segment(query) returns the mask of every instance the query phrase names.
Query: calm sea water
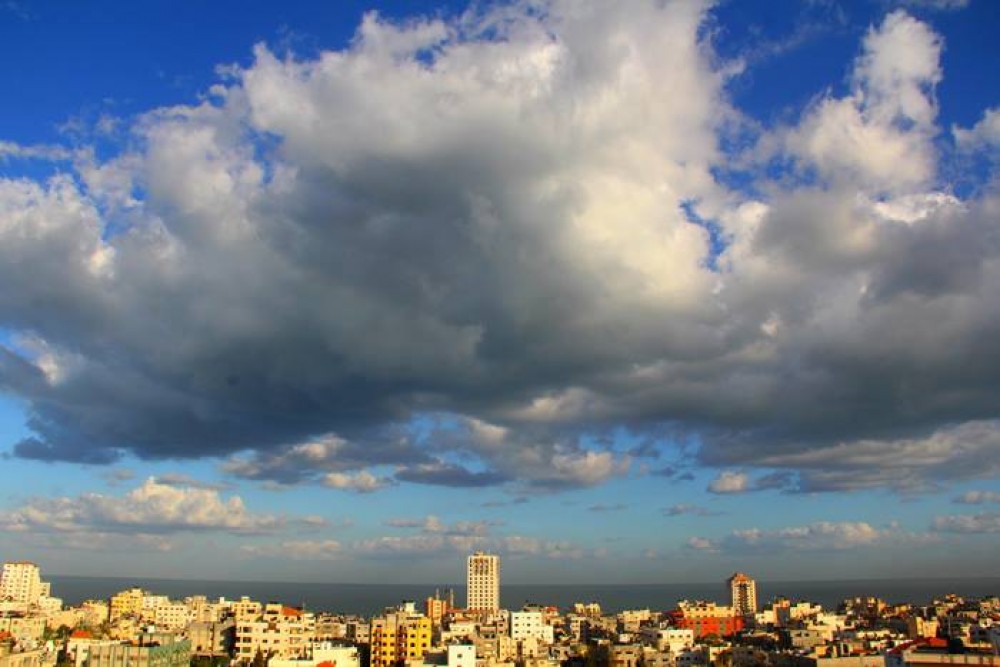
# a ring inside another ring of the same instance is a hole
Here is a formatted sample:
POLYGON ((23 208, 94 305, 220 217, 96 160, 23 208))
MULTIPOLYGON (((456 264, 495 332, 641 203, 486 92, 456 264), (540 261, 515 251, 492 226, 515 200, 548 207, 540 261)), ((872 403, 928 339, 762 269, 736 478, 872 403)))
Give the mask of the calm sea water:
MULTIPOLYGON (((373 615, 404 600, 422 601, 438 588, 442 590, 450 586, 268 582, 252 581, 202 581, 198 580, 105 578, 69 576, 49 576, 54 595, 63 598, 67 604, 76 604, 86 599, 105 599, 117 591, 134 586, 174 598, 203 594, 210 598, 225 597, 231 599, 246 595, 256 600, 281 602, 291 605, 305 605, 309 610, 365 615, 373 615)), ((501 602, 507 608, 519 608, 526 602, 555 605, 565 610, 575 602, 599 602, 605 611, 648 608, 655 610, 671 609, 679 599, 714 600, 724 604, 728 598, 728 592, 720 582, 708 583, 628 585, 502 585, 501 602)), ((1000 594, 1000 577, 974 579, 962 578, 796 582, 758 582, 758 598, 763 602, 778 595, 822 604, 824 608, 833 609, 845 598, 863 595, 874 595, 892 602, 924 603, 948 593, 977 597, 1000 594)), ((465 586, 453 585, 456 602, 461 605, 465 598, 465 586)))

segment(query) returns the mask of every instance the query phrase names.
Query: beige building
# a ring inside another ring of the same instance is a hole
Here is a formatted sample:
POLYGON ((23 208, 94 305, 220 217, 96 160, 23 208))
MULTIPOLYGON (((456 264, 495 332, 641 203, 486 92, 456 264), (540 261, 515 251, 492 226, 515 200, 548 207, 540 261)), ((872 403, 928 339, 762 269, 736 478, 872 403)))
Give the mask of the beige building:
POLYGON ((167 601, 167 603, 156 606, 153 610, 152 617, 152 621, 158 629, 165 630, 181 630, 188 626, 194 619, 194 612, 184 603, 173 602, 167 601))
POLYGON ((235 659, 242 661, 252 661, 259 652, 263 657, 292 658, 302 657, 309 643, 313 639, 315 628, 315 618, 313 614, 279 604, 269 603, 264 608, 260 616, 253 620, 249 620, 244 616, 243 620, 236 620, 235 659))
POLYGON ((187 626, 185 633, 191 643, 192 654, 202 656, 222 656, 231 655, 235 646, 235 622, 232 618, 221 622, 212 622, 196 621, 187 626))
POLYGON ((0 632, 9 632, 15 639, 22 640, 38 640, 42 639, 45 629, 45 617, 38 615, 31 615, 19 613, 0 614, 0 632))
POLYGON ((110 599, 109 604, 109 613, 108 620, 113 623, 123 618, 139 618, 142 614, 145 595, 144 591, 140 588, 136 587, 122 591, 113 595, 110 599))
POLYGON ((758 609, 757 600, 756 581, 743 572, 736 572, 727 581, 731 594, 731 605, 734 615, 741 616, 752 616, 756 614, 758 609))
POLYGON ((28 651, 10 653, 0 652, 0 667, 51 667, 54 663, 54 658, 43 649, 36 649, 28 651))
POLYGON ((500 573, 499 556, 482 552, 477 552, 467 557, 467 609, 474 611, 492 612, 500 609, 500 573))
POLYGON ((242 596, 239 601, 230 601, 220 600, 220 604, 228 608, 232 613, 238 624, 243 621, 252 621, 257 619, 263 611, 263 606, 260 602, 253 600, 246 596, 242 596))

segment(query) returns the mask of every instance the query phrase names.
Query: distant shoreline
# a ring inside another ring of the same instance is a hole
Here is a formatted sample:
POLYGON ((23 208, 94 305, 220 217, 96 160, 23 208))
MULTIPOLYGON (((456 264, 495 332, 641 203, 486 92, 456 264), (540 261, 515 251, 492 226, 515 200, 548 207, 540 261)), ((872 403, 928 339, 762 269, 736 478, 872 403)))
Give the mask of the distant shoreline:
MULTIPOLYGON (((1000 581, 1000 574, 983 576, 923 577, 879 577, 840 579, 788 579, 774 580, 755 578, 758 585, 800 584, 843 584, 889 582, 909 582, 1000 581)), ((245 583, 258 584, 263 582, 259 579, 219 579, 211 578, 114 575, 88 575, 60 573, 56 574, 46 574, 46 578, 74 579, 112 580, 135 579, 145 581, 194 582, 202 581, 210 583, 245 583)), ((665 581, 650 582, 606 583, 584 582, 554 583, 548 582, 512 582, 506 585, 521 587, 542 586, 546 587, 643 586, 703 586, 724 585, 717 581, 693 581, 687 582, 665 581)), ((465 584, 457 582, 408 582, 396 584, 383 582, 355 582, 319 580, 282 580, 274 579, 262 583, 302 585, 316 584, 340 586, 419 586, 445 588, 464 588, 465 584)))
MULTIPOLYGON (((244 595, 260 601, 278 601, 322 611, 370 616, 404 600, 422 601, 437 591, 453 590, 457 603, 462 604, 465 597, 465 585, 441 583, 423 584, 296 582, 179 579, 147 577, 101 577, 77 575, 52 575, 45 578, 52 583, 52 593, 69 604, 77 604, 86 599, 105 599, 117 591, 136 586, 177 599, 198 594, 213 598, 237 599, 244 595)), ((864 595, 880 597, 892 603, 929 603, 933 598, 953 593, 968 597, 982 597, 1000 594, 1000 576, 994 577, 962 577, 788 581, 758 581, 758 596, 762 603, 779 595, 821 604, 824 608, 833 609, 844 599, 864 595)), ((507 608, 519 608, 527 602, 546 604, 567 608, 575 602, 597 602, 609 612, 631 609, 670 609, 681 599, 699 599, 727 602, 729 592, 721 581, 673 584, 511 584, 501 582, 501 601, 507 608)))

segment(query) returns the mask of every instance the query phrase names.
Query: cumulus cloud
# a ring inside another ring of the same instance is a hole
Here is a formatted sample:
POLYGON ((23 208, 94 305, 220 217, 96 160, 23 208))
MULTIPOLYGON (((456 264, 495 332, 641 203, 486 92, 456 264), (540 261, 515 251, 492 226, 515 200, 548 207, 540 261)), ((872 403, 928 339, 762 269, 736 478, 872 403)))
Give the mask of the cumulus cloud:
POLYGON ((233 456, 222 463, 222 470, 231 475, 245 479, 268 480, 282 484, 294 484, 317 479, 331 486, 329 479, 340 480, 355 479, 345 473, 356 472, 363 476, 373 477, 363 469, 372 466, 410 464, 429 460, 427 455, 419 450, 407 438, 392 434, 376 443, 360 441, 349 441, 335 435, 330 434, 295 445, 255 452, 250 456, 233 456))
POLYGON ((372 493, 392 484, 393 480, 387 477, 378 477, 367 471, 362 471, 354 474, 342 473, 328 473, 322 480, 322 484, 330 488, 349 490, 359 493, 372 493))
POLYGON ((157 533, 215 530, 246 535, 272 532, 286 526, 286 519, 275 515, 251 513, 238 495, 224 498, 214 489, 176 486, 148 478, 143 484, 120 497, 89 493, 74 498, 68 497, 35 500, 18 508, 0 513, 0 524, 6 530, 17 532, 85 533, 89 531, 157 533))
POLYGON ((855 61, 851 95, 843 98, 824 97, 818 101, 799 127, 793 129, 786 138, 788 150, 814 167, 825 177, 870 185, 893 191, 925 186, 934 174, 935 158, 931 141, 935 133, 936 103, 933 92, 942 75, 939 62, 942 45, 940 38, 925 24, 899 10, 888 15, 881 25, 870 29, 864 40, 862 55, 855 61))
POLYGON ((626 474, 631 466, 631 456, 611 451, 600 451, 584 446, 578 437, 555 434, 543 428, 530 428, 516 429, 474 418, 464 418, 435 433, 434 440, 439 446, 477 458, 490 469, 492 473, 479 473, 489 481, 518 480, 527 490, 548 491, 579 487, 595 486, 611 478, 626 474))
POLYGON ((1000 109, 992 108, 985 111, 982 118, 971 129, 965 129, 955 126, 952 130, 957 144, 960 149, 970 151, 986 148, 995 150, 1000 149, 1000 109))
POLYGON ((720 494, 735 494, 744 493, 752 489, 751 488, 749 476, 745 473, 730 471, 722 471, 718 476, 709 483, 707 490, 713 493, 720 494))
MULTIPOLYGON (((691 464, 792 474, 802 491, 884 485, 901 490, 996 474, 989 446, 1000 402, 999 200, 989 187, 961 200, 939 178, 937 98, 943 42, 930 26, 899 9, 864 34, 845 96, 822 92, 792 125, 762 129, 752 156, 732 154, 722 135, 747 120, 731 103, 725 86, 734 69, 713 51, 710 3, 640 0, 619 3, 552 1, 536 12, 531 3, 475 8, 453 19, 416 19, 400 25, 369 14, 348 47, 307 58, 279 56, 258 44, 252 64, 233 70, 197 104, 151 109, 123 129, 132 139, 115 155, 75 152, 68 172, 46 180, 0 178, 0 283, 0 326, 12 334, 0 348, 0 389, 26 404, 31 436, 12 446, 16 456, 107 465, 128 454, 151 460, 217 456, 232 476, 284 484, 313 483, 364 491, 394 481, 461 486, 507 484, 518 494, 593 486, 629 473, 632 458, 610 444, 622 430, 663 443, 697 434, 691 464), (746 192, 718 179, 719 167, 750 164, 746 192), (882 451, 927 453, 919 465, 881 467, 882 451), (450 423, 423 437, 413 422, 429 419, 450 423)), ((968 147, 990 135, 992 115, 954 140, 968 147)), ((28 149, 5 143, 10 156, 28 149)))

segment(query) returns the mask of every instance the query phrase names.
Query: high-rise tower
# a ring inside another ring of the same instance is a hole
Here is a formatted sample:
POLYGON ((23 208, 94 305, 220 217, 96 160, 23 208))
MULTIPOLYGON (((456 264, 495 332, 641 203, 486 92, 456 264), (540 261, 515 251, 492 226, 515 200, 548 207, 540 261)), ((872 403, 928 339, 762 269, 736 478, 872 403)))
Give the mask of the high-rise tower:
POLYGON ((744 616, 756 614, 757 610, 756 581, 744 573, 740 572, 735 572, 727 581, 730 587, 733 613, 736 616, 744 616))
POLYGON ((500 607, 499 587, 500 583, 499 556, 478 551, 468 557, 467 568, 467 609, 475 611, 497 611, 500 607))
POLYGON ((27 605, 37 605, 42 595, 48 595, 48 587, 46 583, 41 581, 39 568, 36 564, 25 561, 10 561, 3 564, 2 572, 0 572, 0 599, 27 605))

